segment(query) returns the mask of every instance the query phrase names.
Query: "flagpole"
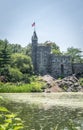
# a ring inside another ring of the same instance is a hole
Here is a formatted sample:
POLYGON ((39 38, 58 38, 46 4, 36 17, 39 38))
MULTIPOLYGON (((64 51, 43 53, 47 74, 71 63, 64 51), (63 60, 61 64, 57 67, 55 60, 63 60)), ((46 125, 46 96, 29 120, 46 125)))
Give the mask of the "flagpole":
POLYGON ((34 32, 35 30, 35 25, 34 27, 34 32))

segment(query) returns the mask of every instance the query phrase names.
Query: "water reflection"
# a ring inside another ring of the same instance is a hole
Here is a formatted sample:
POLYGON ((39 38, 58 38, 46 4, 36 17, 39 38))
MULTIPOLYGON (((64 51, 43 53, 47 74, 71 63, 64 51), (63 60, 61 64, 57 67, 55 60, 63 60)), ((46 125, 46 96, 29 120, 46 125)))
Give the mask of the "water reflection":
POLYGON ((7 106, 10 110, 11 107, 11 111, 16 112, 18 112, 19 115, 24 121, 25 128, 22 130, 83 130, 83 112, 82 108, 70 108, 58 106, 53 106, 49 109, 44 109, 42 106, 41 109, 38 105, 22 103, 17 103, 13 102, 9 104, 7 104, 7 106))

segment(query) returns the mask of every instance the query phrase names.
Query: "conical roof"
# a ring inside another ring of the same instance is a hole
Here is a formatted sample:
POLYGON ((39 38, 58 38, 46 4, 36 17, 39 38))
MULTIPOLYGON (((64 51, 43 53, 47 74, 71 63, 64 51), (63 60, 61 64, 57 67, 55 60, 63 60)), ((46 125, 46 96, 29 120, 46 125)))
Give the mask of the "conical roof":
POLYGON ((38 38, 35 30, 33 33, 32 40, 37 40, 38 38))

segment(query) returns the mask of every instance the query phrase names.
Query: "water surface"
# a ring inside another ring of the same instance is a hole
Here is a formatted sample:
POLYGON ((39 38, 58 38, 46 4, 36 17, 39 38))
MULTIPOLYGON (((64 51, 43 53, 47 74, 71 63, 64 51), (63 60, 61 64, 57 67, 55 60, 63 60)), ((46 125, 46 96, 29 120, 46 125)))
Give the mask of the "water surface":
POLYGON ((22 130, 83 130, 83 93, 34 93, 26 94, 28 93, 19 94, 21 93, 14 94, 10 93, 10 94, 5 93, 1 93, 0 95, 2 95, 7 101, 7 103, 5 105, 7 108, 13 112, 18 113, 18 114, 22 119, 24 122, 24 126, 26 127, 22 130))

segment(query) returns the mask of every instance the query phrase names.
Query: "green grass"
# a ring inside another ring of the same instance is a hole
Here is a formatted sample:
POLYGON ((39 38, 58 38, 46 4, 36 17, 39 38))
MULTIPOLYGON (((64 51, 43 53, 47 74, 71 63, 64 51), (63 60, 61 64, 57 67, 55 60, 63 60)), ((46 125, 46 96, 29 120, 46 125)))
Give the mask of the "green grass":
POLYGON ((34 81, 29 84, 15 83, 17 84, 11 83, 4 83, 0 82, 0 92, 3 93, 12 93, 25 92, 42 92, 42 87, 46 84, 43 82, 38 81, 34 81))

